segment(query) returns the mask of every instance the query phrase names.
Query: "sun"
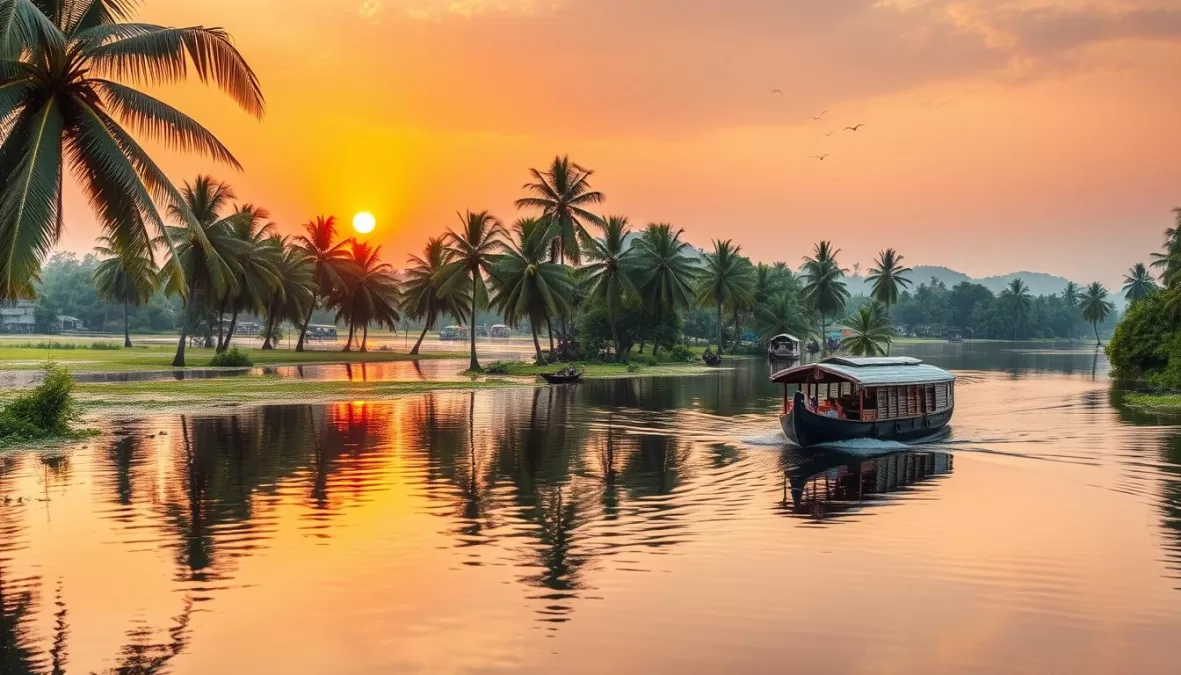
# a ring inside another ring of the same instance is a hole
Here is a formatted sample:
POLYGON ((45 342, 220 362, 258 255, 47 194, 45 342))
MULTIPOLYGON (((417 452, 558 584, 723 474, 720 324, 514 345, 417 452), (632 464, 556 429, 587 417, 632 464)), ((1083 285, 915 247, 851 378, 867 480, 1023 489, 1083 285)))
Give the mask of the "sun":
POLYGON ((375 229, 376 223, 375 217, 370 212, 359 212, 354 216, 353 223, 353 227, 358 233, 367 234, 371 232, 375 229))

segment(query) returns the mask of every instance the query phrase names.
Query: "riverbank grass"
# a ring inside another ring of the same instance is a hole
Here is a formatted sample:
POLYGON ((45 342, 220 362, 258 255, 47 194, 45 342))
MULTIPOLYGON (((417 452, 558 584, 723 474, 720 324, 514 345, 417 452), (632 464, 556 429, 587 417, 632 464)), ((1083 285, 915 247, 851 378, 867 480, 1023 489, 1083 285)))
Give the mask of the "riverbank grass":
MULTIPOLYGON (((36 346, 0 346, 0 370, 36 370, 44 367, 46 360, 51 357, 61 367, 70 372, 110 372, 174 370, 171 365, 176 347, 157 345, 112 349, 106 348, 47 349, 36 346)), ((424 353, 416 356, 394 351, 347 352, 320 350, 297 352, 293 350, 264 350, 256 348, 239 348, 241 354, 256 366, 308 365, 315 364, 396 362, 415 359, 468 358, 465 352, 424 353)), ((214 349, 189 347, 186 351, 187 369, 207 369, 215 354, 214 349)))
POLYGON ((43 382, 34 388, 21 392, 0 407, 0 449, 15 445, 25 445, 48 441, 77 439, 93 432, 74 428, 73 424, 79 420, 79 413, 74 397, 75 384, 66 370, 54 364, 45 364, 46 374, 43 382))
POLYGON ((1181 412, 1181 393, 1153 393, 1131 392, 1125 395, 1124 404, 1134 407, 1164 412, 1181 412))

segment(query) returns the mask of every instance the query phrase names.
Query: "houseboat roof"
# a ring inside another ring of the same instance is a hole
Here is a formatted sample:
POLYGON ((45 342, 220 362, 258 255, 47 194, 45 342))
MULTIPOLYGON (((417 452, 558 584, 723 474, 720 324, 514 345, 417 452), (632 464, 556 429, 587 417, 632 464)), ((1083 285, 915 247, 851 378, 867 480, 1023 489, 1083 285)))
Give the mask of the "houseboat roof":
POLYGON ((955 376, 950 372, 910 357, 878 358, 862 358, 832 357, 816 363, 803 365, 778 371, 771 376, 772 381, 784 384, 801 384, 811 382, 833 382, 846 381, 862 386, 881 386, 927 384, 950 382, 955 381, 955 376))
POLYGON ((796 343, 800 342, 799 338, 789 334, 784 333, 775 336, 770 339, 769 342, 774 343, 780 341, 790 341, 796 343))

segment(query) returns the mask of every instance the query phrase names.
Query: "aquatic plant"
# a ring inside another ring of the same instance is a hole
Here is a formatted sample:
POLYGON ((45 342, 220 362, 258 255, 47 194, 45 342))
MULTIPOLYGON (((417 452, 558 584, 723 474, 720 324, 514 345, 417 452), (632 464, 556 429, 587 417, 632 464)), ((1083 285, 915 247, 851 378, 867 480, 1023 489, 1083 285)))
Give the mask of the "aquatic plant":
POLYGON ((47 363, 43 382, 36 387, 20 394, 0 409, 0 446, 57 438, 64 438, 79 435, 70 426, 79 417, 73 396, 74 380, 65 369, 53 363, 47 363))

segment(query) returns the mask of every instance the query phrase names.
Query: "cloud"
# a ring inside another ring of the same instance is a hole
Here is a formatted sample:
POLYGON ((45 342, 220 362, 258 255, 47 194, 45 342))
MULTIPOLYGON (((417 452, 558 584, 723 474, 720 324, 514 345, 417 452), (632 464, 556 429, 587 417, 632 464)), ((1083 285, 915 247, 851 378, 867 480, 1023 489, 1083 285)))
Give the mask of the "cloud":
POLYGON ((374 19, 382 7, 382 0, 364 0, 359 10, 361 17, 367 19, 374 19))
POLYGON ((487 14, 533 14, 543 11, 551 11, 564 4, 565 0, 389 0, 401 9, 406 17, 416 20, 439 20, 449 16, 464 17, 469 18, 487 14))

